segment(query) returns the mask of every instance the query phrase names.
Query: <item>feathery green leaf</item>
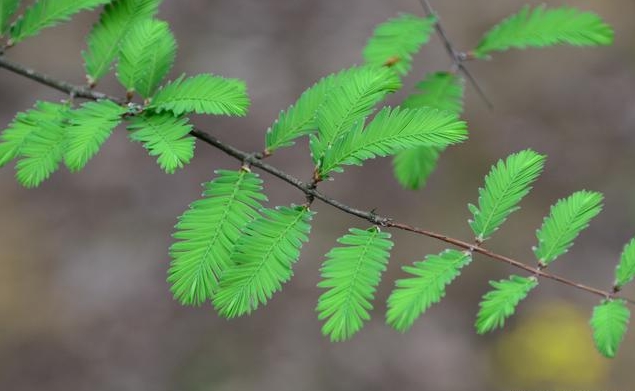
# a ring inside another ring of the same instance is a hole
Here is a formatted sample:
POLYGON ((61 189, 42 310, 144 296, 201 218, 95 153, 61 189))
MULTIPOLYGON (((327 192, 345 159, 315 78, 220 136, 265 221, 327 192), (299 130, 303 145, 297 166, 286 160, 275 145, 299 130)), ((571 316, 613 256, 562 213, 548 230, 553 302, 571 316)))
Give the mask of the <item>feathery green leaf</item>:
POLYGON ((432 304, 437 303, 445 296, 446 288, 452 281, 460 275, 461 269, 471 263, 472 259, 470 253, 454 250, 447 250, 437 255, 427 255, 425 261, 416 262, 411 266, 404 266, 403 270, 412 276, 397 280, 396 285, 388 300, 387 322, 397 330, 404 332, 412 326, 418 317, 422 315, 432 304))
POLYGON ((293 274, 292 267, 299 257, 302 244, 307 241, 313 212, 303 207, 279 207, 275 209, 265 209, 261 211, 263 215, 245 227, 233 250, 231 259, 234 264, 228 267, 221 275, 219 288, 213 300, 214 307, 223 317, 232 318, 250 313, 269 300, 273 293, 281 289, 282 284, 290 279, 293 274))
POLYGON ((373 112, 376 104, 384 99, 386 95, 395 91, 401 87, 401 82, 398 76, 392 71, 383 67, 372 67, 368 66, 356 69, 342 77, 340 85, 331 92, 323 104, 318 108, 317 115, 318 137, 312 139, 310 144, 313 160, 317 164, 324 155, 329 147, 346 133, 357 122, 363 122, 365 118, 373 112))
POLYGON ((33 126, 24 140, 23 145, 18 149, 21 157, 16 166, 17 172, 16 177, 21 184, 28 188, 36 187, 58 169, 63 158, 66 139, 66 121, 69 109, 68 105, 45 102, 38 102, 36 109, 39 113, 32 111, 28 113, 30 121, 34 122, 33 126))
POLYGON ((388 156, 404 149, 427 145, 441 147, 463 141, 467 136, 466 124, 450 113, 428 108, 414 109, 384 108, 378 113, 370 124, 363 130, 361 121, 356 124, 326 152, 323 161, 319 168, 319 174, 325 178, 331 171, 342 172, 341 165, 361 165, 363 161, 378 156, 388 156))
POLYGON ((112 0, 37 0, 34 4, 25 10, 24 14, 11 26, 10 35, 10 43, 17 43, 28 37, 36 35, 44 28, 50 27, 69 20, 71 16, 83 10, 93 9, 100 5, 108 3, 112 0))
POLYGON ((131 28, 146 19, 152 18, 158 11, 158 7, 162 0, 116 0, 105 6, 98 23, 96 23, 87 38, 88 50, 81 52, 85 62, 85 67, 89 84, 93 85, 107 73, 118 54, 121 42, 131 28))
POLYGON ((616 271, 615 287, 621 289, 625 285, 630 282, 635 278, 635 237, 625 246, 621 255, 620 263, 618 265, 616 271))
POLYGON ((68 116, 69 125, 66 131, 66 143, 64 155, 64 160, 65 164, 72 173, 81 170, 92 157, 98 152, 102 145, 110 136, 115 127, 121 122, 122 115, 126 113, 126 109, 111 101, 105 100, 94 102, 87 102, 79 109, 71 111, 68 116))
MULTIPOLYGON (((381 100, 382 96, 400 87, 395 85, 395 77, 373 67, 352 67, 323 78, 303 93, 296 103, 280 113, 279 117, 266 134, 267 151, 273 151, 281 147, 293 145, 293 140, 299 137, 310 133, 318 128, 317 117, 318 110, 323 108, 328 99, 332 96, 341 93, 340 88, 344 86, 344 90, 351 94, 349 100, 361 101, 358 105, 373 99, 381 100), (358 86, 361 90, 353 90, 358 86), (376 78, 386 76, 386 79, 376 78)), ((348 116, 355 114, 354 108, 351 108, 348 116)), ((345 110, 341 115, 346 116, 345 110)), ((400 85, 398 78, 396 83, 400 85)), ((346 120, 346 117, 339 120, 346 120)))
POLYGON ((435 72, 427 75, 425 79, 418 83, 415 87, 420 91, 411 95, 401 104, 405 108, 413 108, 430 107, 441 110, 448 111, 460 115, 463 110, 464 83, 462 78, 456 74, 448 72, 435 72))
POLYGON ((408 14, 403 14, 378 25, 363 51, 363 55, 365 60, 368 64, 382 66, 389 66, 396 70, 399 74, 406 74, 410 71, 412 63, 412 55, 418 52, 423 45, 428 42, 434 27, 436 20, 434 17, 420 17, 408 14))
POLYGON ((0 36, 2 36, 9 30, 10 22, 11 18, 17 10, 20 4, 20 0, 0 0, 0 36))
POLYGON ((505 221, 511 213, 519 209, 518 204, 531 190, 531 185, 538 177, 543 170, 545 157, 530 150, 525 150, 508 156, 505 162, 500 159, 485 178, 485 187, 479 189, 478 207, 469 203, 468 207, 473 215, 473 219, 469 223, 478 241, 481 242, 489 238, 505 221))
POLYGON ((311 87, 303 92, 299 99, 285 111, 281 111, 277 119, 268 130, 266 134, 266 147, 267 151, 272 152, 280 148, 294 145, 294 140, 299 137, 308 134, 317 128, 316 119, 316 114, 319 106, 322 105, 328 95, 338 83, 338 77, 333 74, 323 78, 317 82, 311 87))
POLYGON ((131 28, 121 43, 120 59, 117 68, 117 76, 122 85, 127 88, 127 92, 137 91, 142 97, 147 98, 153 94, 174 63, 176 51, 176 41, 170 30, 167 22, 151 19, 147 19, 139 22, 131 28))
POLYGON ((381 232, 376 226, 368 230, 350 229, 348 234, 338 239, 338 242, 345 246, 333 248, 327 255, 327 259, 321 269, 322 280, 317 287, 329 289, 320 296, 316 310, 319 312, 319 320, 326 320, 322 329, 323 335, 329 335, 332 341, 340 341, 348 339, 362 328, 364 321, 371 319, 368 311, 373 308, 372 303, 375 291, 389 258, 389 252, 393 245, 390 234, 381 232))
POLYGON ((590 324, 592 328, 594 341, 599 352, 603 355, 609 358, 614 358, 626 333, 630 317, 630 310, 628 309, 624 300, 606 300, 594 308, 590 324))
POLYGON ((203 198, 193 202, 179 219, 174 237, 178 241, 171 246, 170 253, 172 260, 168 274, 168 280, 175 298, 185 305, 199 305, 212 298, 218 287, 220 276, 232 263, 231 258, 232 250, 244 227, 259 216, 258 210, 262 208, 261 202, 266 201, 267 197, 262 192, 262 181, 259 176, 246 170, 234 171, 219 170, 214 180, 204 184, 203 198))
POLYGON ((582 230, 588 227, 590 220, 599 214, 602 209, 602 205, 603 195, 597 192, 581 191, 577 191, 567 198, 559 200, 555 205, 551 207, 550 215, 544 219, 542 226, 537 232, 538 246, 534 248, 534 253, 541 264, 545 266, 548 265, 565 252, 573 245, 573 242, 582 230))
POLYGON ((435 170, 440 154, 441 148, 430 146, 421 146, 398 152, 393 159, 393 166, 394 174, 401 186, 407 189, 415 190, 424 186, 431 173, 435 170))
MULTIPOLYGON (((455 74, 447 72, 430 73, 417 87, 421 92, 409 96, 404 102, 402 106, 409 109, 427 107, 451 112, 459 115, 462 111, 464 87, 462 79, 455 74)), ((400 184, 405 188, 415 190, 424 186, 428 178, 436 167, 439 158, 444 149, 431 146, 421 146, 416 148, 400 151, 393 159, 394 174, 400 184)))
POLYGON ((564 7, 548 9, 542 5, 533 9, 526 5, 520 12, 509 17, 485 34, 475 51, 475 55, 481 58, 494 51, 502 51, 512 48, 543 47, 564 44, 575 46, 587 46, 608 45, 613 42, 614 34, 613 29, 594 13, 581 11, 574 8, 564 7))
POLYGON ((151 100, 150 108, 159 112, 167 110, 178 116, 186 113, 211 114, 222 115, 243 116, 247 113, 250 102, 247 94, 245 82, 238 79, 229 79, 209 74, 202 74, 188 78, 181 77, 161 88, 151 100))
POLYGON ((22 113, 18 113, 8 128, 4 130, 0 136, 0 168, 19 156, 22 148, 32 133, 38 131, 41 122, 52 121, 60 121, 64 117, 59 111, 66 110, 66 106, 48 102, 38 101, 34 108, 22 113))
POLYGON ((539 284, 535 277, 529 277, 529 278, 513 275, 508 279, 497 281, 490 281, 490 284, 494 289, 483 296, 483 300, 480 304, 480 309, 478 313, 476 322, 477 334, 483 334, 494 329, 503 327, 507 318, 514 314, 517 306, 528 294, 533 289, 539 284))
POLYGON ((157 162, 161 168, 171 175, 178 169, 189 163, 194 155, 195 139, 189 135, 192 127, 187 118, 177 117, 169 113, 164 113, 160 114, 147 114, 130 118, 130 124, 128 128, 131 132, 130 137, 131 140, 141 142, 148 151, 151 156, 158 156, 157 162))

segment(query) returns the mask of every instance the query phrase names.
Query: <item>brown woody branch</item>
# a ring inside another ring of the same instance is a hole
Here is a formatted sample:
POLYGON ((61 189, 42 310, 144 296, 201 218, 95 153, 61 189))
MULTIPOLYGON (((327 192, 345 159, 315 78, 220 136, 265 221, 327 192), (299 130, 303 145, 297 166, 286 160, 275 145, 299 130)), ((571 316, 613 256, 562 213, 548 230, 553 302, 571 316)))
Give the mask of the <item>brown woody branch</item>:
MULTIPOLYGON (((506 256, 495 253, 479 245, 475 245, 455 238, 395 221, 391 218, 378 215, 372 211, 361 210, 345 204, 316 190, 314 183, 305 183, 276 167, 262 161, 264 156, 259 153, 249 153, 223 142, 217 138, 199 129, 194 129, 190 134, 203 142, 243 162, 260 169, 278 178, 302 191, 310 199, 318 199, 327 204, 342 211, 377 225, 406 231, 436 239, 451 245, 473 252, 481 254, 493 260, 504 263, 526 271, 536 276, 550 279, 604 298, 614 297, 623 299, 635 306, 635 300, 616 295, 616 292, 603 290, 588 286, 542 270, 506 256)), ((124 105, 125 100, 63 81, 58 80, 47 75, 7 60, 4 56, 0 55, 0 67, 49 87, 73 96, 91 100, 109 99, 124 105)))

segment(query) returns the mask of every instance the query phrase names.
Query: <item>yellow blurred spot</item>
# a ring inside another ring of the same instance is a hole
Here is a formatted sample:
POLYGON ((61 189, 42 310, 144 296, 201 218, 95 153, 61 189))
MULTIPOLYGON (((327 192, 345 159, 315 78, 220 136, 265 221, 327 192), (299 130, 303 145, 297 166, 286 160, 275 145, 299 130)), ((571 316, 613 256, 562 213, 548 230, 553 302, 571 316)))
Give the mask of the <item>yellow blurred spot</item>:
POLYGON ((492 367, 495 382, 505 387, 519 387, 536 389, 540 387, 563 388, 599 388, 606 384, 609 374, 609 361, 602 358, 596 351, 594 347, 588 322, 589 313, 581 311, 573 305, 563 302, 552 302, 541 306, 519 319, 516 327, 502 334, 494 346, 492 367))

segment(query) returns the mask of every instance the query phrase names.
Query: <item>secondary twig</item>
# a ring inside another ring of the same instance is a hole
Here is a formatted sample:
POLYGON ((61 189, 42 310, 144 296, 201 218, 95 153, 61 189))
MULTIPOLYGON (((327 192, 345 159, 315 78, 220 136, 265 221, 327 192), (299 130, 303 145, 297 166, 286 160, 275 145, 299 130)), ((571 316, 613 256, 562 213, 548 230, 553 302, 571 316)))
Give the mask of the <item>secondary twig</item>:
POLYGON ((419 0, 427 16, 433 17, 436 19, 435 28, 439 37, 452 61, 452 68, 462 72, 470 83, 474 87, 478 94, 490 109, 494 107, 482 88, 479 84, 476 79, 467 68, 464 63, 467 59, 471 59, 471 57, 465 53, 457 50, 448 37, 438 15, 434 10, 428 0, 419 0))
MULTIPOLYGON (((262 161, 263 155, 259 153, 248 153, 221 141, 215 137, 199 129, 193 129, 191 135, 204 142, 243 162, 260 169, 280 179, 302 191, 308 197, 318 199, 325 203, 342 211, 365 220, 373 224, 407 231, 439 240, 462 249, 479 253, 495 261, 502 262, 544 278, 550 279, 605 298, 612 297, 624 299, 629 303, 635 305, 635 300, 615 295, 615 293, 591 287, 554 274, 548 273, 519 261, 493 252, 480 246, 476 245, 445 235, 415 227, 404 223, 396 222, 391 218, 378 215, 372 211, 361 210, 347 205, 316 190, 314 183, 305 183, 281 170, 262 161)), ((110 99, 121 104, 125 104, 124 100, 55 79, 51 77, 10 61, 0 55, 0 68, 5 68, 15 73, 62 92, 91 100, 110 99)))

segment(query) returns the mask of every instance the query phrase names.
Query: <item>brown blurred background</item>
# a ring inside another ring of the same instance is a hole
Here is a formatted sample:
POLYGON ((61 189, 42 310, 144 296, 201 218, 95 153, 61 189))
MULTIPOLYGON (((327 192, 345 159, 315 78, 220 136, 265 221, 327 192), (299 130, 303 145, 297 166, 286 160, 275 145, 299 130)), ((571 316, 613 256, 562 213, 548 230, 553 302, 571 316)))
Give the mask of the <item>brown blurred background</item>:
MULTIPOLYGON (((200 183, 211 179, 215 168, 237 168, 237 162, 199 143, 193 163, 174 175, 165 175, 139 145, 129 143, 122 128, 108 141, 99 155, 80 174, 57 173, 37 190, 25 190, 16 183, 11 166, 0 171, 0 391, 203 390, 396 390, 631 389, 635 379, 630 364, 635 357, 635 333, 630 332, 616 360, 604 360, 594 351, 587 322, 597 297, 546 280, 521 306, 504 331, 478 337, 472 329, 479 299, 488 289, 487 281, 519 272, 479 256, 450 289, 443 302, 429 310, 406 335, 399 334, 384 324, 385 300, 402 266, 446 247, 436 241, 394 231, 396 245, 377 296, 373 320, 350 342, 333 344, 321 335, 314 308, 320 292, 316 287, 323 255, 348 228, 368 226, 317 201, 311 241, 304 249, 293 280, 267 306, 248 317, 229 322, 218 317, 209 305, 185 309, 172 300, 165 280, 172 229, 177 217, 200 193, 200 183)), ((629 0, 597 1, 548 1, 549 6, 565 4, 595 11, 616 28, 616 41, 613 47, 584 49, 561 48, 497 54, 492 61, 468 64, 496 107, 490 111, 468 84, 465 117, 472 133, 469 142, 448 150, 426 188, 416 193, 400 189, 392 177, 389 158, 371 161, 362 168, 350 168, 320 188, 328 194, 360 208, 373 208, 396 219, 470 240, 466 203, 475 201, 484 174, 495 160, 527 147, 549 155, 546 171, 522 206, 487 245, 497 251, 533 263, 534 232, 553 201, 582 188, 606 193, 606 209, 580 237, 575 247, 550 270, 601 288, 609 288, 621 247, 635 232, 635 39, 635 2, 629 0)), ((262 150, 266 128, 302 91, 321 76, 361 62, 361 51, 374 26, 400 12, 423 13, 417 0, 292 0, 165 0, 159 16, 169 21, 180 44, 178 60, 172 74, 210 72, 247 80, 253 104, 247 119, 196 117, 196 124, 245 150, 262 150)), ((80 53, 96 13, 83 13, 68 24, 50 29, 10 50, 9 58, 75 83, 84 82, 80 53)), ((460 49, 471 49, 490 26, 530 1, 432 1, 452 39, 460 49)), ((16 112, 30 108, 37 99, 59 100, 63 95, 0 69, 0 123, 6 127, 16 112)), ((437 37, 420 53, 404 90, 389 100, 396 105, 426 72, 447 69, 450 63, 437 37)), ((294 149, 282 150, 271 162, 306 180, 312 172, 305 140, 294 149)), ((303 195, 271 176, 263 175, 272 205, 303 201, 303 195)), ((98 89, 122 95, 112 75, 98 89)), ((634 298, 634 288, 624 292, 634 298)))

